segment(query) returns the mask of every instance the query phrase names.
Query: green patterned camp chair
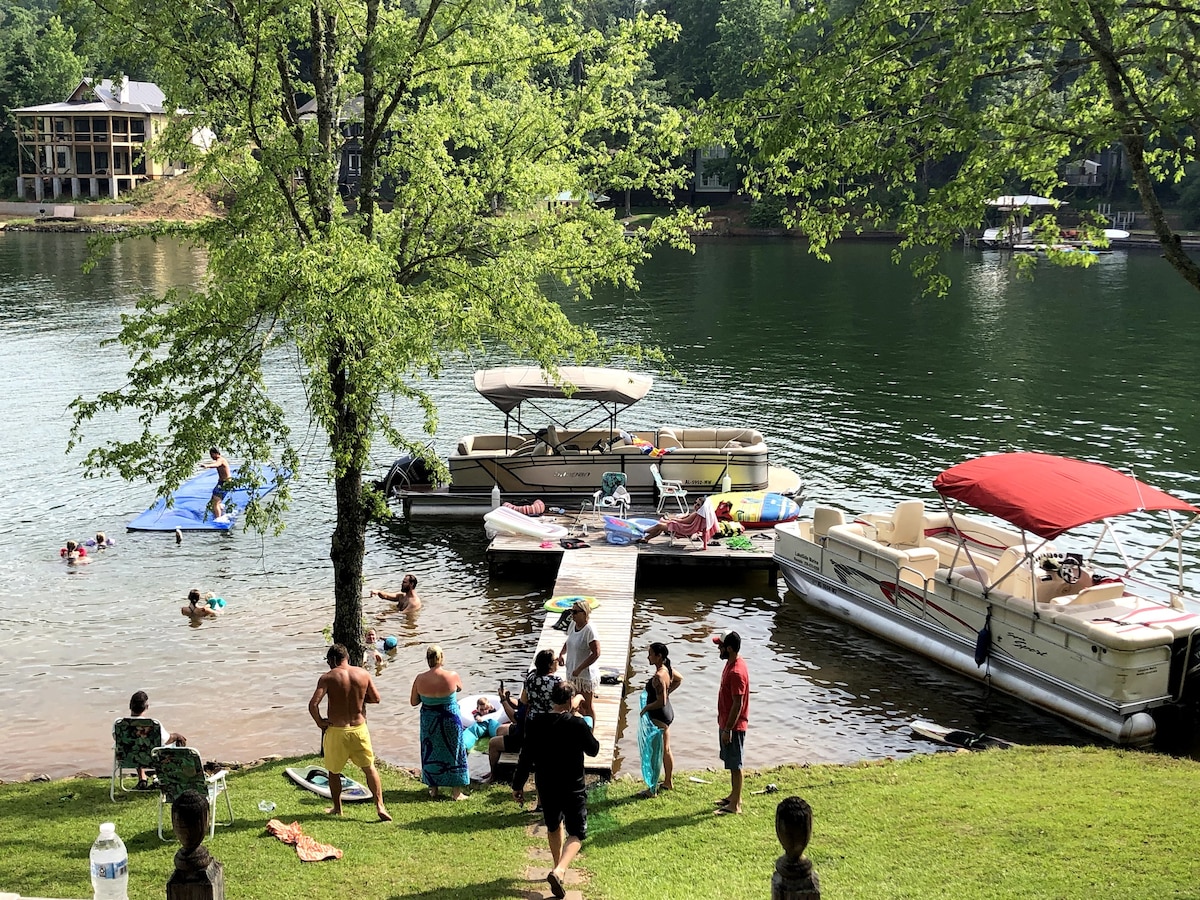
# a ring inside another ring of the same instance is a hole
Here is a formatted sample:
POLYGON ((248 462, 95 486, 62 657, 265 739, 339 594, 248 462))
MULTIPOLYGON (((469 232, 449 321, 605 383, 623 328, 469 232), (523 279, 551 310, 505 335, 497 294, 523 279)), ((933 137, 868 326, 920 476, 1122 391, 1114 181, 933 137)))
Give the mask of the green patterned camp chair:
POLYGON ((200 755, 191 747, 160 747, 153 750, 152 754, 157 771, 160 793, 158 809, 158 833, 161 840, 163 836, 163 809, 185 791, 190 789, 207 796, 210 807, 210 837, 214 836, 217 816, 215 800, 222 792, 225 796, 229 821, 221 824, 233 825, 233 812, 226 781, 227 770, 222 770, 210 775, 206 775, 200 755))
POLYGON ((631 498, 627 488, 627 475, 622 472, 606 472, 602 474, 600 488, 581 504, 580 518, 590 509, 594 518, 604 509, 621 519, 627 516, 631 498))
POLYGON ((110 800, 115 800, 115 791, 119 784, 121 791, 130 791, 124 780, 128 772, 135 774, 138 769, 149 769, 155 767, 151 755, 154 748, 161 746, 163 730, 159 722, 152 718, 120 718, 113 723, 114 752, 113 769, 110 784, 110 800))

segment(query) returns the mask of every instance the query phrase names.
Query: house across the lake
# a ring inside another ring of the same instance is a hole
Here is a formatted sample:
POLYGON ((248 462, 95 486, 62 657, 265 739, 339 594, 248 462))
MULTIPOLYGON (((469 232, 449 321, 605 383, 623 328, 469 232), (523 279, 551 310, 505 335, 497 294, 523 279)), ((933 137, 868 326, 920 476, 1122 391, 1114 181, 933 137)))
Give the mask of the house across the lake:
MULTIPOLYGON (((13 110, 18 141, 19 170, 16 193, 20 199, 39 201, 64 197, 115 198, 144 181, 178 175, 185 170, 184 164, 153 159, 145 150, 166 127, 170 115, 163 107, 165 96, 158 86, 149 82, 103 80, 99 82, 84 78, 65 101, 13 110)), ((193 137, 194 142, 205 146, 213 136, 206 128, 193 137)))

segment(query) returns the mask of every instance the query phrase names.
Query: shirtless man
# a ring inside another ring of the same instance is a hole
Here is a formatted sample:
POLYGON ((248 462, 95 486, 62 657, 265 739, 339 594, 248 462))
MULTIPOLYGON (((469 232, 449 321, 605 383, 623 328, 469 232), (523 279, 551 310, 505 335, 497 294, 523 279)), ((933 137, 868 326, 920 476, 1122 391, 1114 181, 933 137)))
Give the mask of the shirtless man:
POLYGON ((380 590, 370 590, 370 596, 377 596, 389 602, 396 602, 398 611, 415 612, 421 608, 421 601, 416 592, 416 588, 418 581, 415 575, 409 573, 404 576, 399 593, 380 590))
POLYGON ((363 769, 366 783, 374 799, 378 817, 382 822, 392 820, 383 803, 381 780, 374 763, 374 757, 366 722, 365 703, 380 703, 380 695, 372 678, 363 668, 349 666, 347 649, 341 644, 335 644, 327 650, 326 658, 330 671, 321 676, 308 706, 309 713, 323 733, 322 744, 325 766, 329 774, 329 785, 333 806, 326 812, 336 815, 342 815, 341 792, 341 772, 348 759, 363 769), (321 716, 320 702, 328 697, 327 716, 321 716))
POLYGON ((196 589, 191 589, 188 595, 188 604, 181 607, 181 614, 197 622, 202 619, 207 618, 214 618, 218 616, 216 610, 209 607, 206 603, 202 603, 200 592, 196 589))
POLYGON ((225 513, 223 498, 228 487, 228 482, 231 476, 231 467, 218 448, 214 446, 209 449, 210 460, 200 464, 201 468, 217 470, 218 480, 213 489, 210 505, 215 518, 221 518, 225 513))

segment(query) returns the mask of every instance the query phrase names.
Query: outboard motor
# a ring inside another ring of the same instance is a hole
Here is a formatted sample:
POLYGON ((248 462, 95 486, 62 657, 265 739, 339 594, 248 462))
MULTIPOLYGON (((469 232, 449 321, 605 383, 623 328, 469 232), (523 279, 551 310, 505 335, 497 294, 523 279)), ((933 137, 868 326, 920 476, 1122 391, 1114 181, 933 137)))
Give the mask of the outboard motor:
POLYGON ((398 458, 392 465, 381 486, 385 497, 391 497, 393 492, 415 486, 427 486, 432 484, 432 474, 424 459, 412 454, 407 454, 398 458))

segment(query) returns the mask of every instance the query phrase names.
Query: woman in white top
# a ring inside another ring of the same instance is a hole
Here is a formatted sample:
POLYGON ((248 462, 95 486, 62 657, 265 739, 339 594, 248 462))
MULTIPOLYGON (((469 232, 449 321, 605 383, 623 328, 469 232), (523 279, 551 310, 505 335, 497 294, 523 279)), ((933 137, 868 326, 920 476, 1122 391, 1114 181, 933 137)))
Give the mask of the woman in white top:
POLYGON ((575 601, 571 609, 571 621, 564 646, 558 657, 559 664, 565 668, 565 679, 571 682, 582 699, 579 710, 582 715, 594 718, 593 701, 594 691, 599 679, 597 663, 600 656, 600 646, 594 629, 590 624, 590 607, 586 601, 575 601))

